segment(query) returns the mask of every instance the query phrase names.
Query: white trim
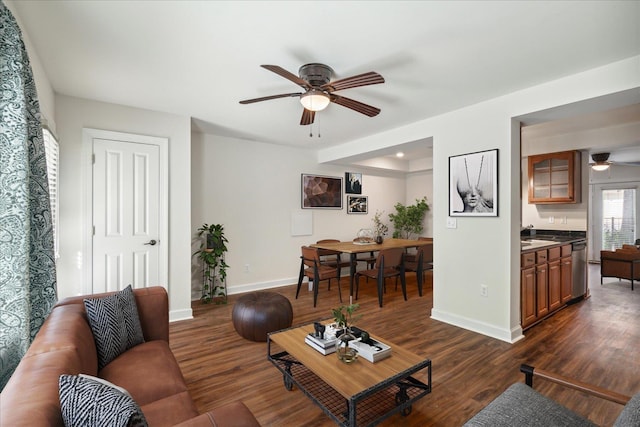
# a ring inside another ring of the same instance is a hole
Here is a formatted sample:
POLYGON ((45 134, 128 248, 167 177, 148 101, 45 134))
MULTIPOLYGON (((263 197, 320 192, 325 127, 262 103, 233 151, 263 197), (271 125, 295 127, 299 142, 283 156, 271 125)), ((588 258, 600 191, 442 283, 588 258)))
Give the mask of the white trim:
POLYGON ((87 128, 83 128, 82 165, 83 183, 83 250, 81 263, 84 277, 83 294, 90 294, 92 289, 93 223, 93 199, 92 195, 93 183, 92 165, 93 153, 93 139, 103 139, 146 144, 158 146, 160 154, 159 163, 159 208, 160 212, 159 223, 159 257, 160 261, 159 282, 169 291, 168 274, 169 253, 168 210, 168 151, 169 139, 166 138, 87 128))
POLYGON ((193 319, 192 310, 190 309, 184 309, 180 310, 171 310, 169 313, 169 322, 173 322, 193 319))
POLYGON ((524 338, 521 327, 517 327, 512 330, 507 330, 495 327, 495 326, 484 322, 480 322, 466 317, 438 310, 434 308, 431 314, 432 319, 440 321, 459 327, 507 342, 512 344, 524 338))

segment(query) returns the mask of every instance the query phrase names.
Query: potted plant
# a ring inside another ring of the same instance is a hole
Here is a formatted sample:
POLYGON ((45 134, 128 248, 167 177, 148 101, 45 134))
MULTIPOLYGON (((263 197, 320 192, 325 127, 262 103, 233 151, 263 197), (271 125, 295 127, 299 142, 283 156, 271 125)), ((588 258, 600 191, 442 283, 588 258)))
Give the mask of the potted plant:
POLYGON ((357 353, 355 349, 349 346, 349 341, 356 339, 352 334, 350 328, 356 321, 360 319, 361 315, 354 315, 355 311, 359 308, 359 304, 351 304, 349 305, 342 305, 338 308, 332 309, 332 314, 336 324, 336 329, 342 329, 342 333, 338 336, 336 333, 337 338, 336 345, 336 353, 339 360, 348 364, 354 362, 357 358, 357 353))
POLYGON ((372 220, 374 224, 375 238, 378 244, 382 243, 383 237, 388 231, 388 226, 384 223, 382 221, 381 217, 383 213, 377 210, 372 220))
POLYGON ((203 261, 203 284, 201 300, 205 303, 214 302, 217 304, 226 304, 227 300, 226 285, 226 271, 229 266, 225 262, 224 255, 228 250, 225 243, 229 242, 224 234, 224 229, 222 224, 204 224, 197 230, 199 238, 205 235, 205 239, 201 243, 200 249, 193 254, 203 261))
POLYGON ((409 239, 414 235, 419 236, 423 230, 423 223, 426 213, 429 209, 426 196, 421 199, 416 199, 416 204, 412 205, 406 206, 399 202, 395 204, 396 213, 389 214, 389 218, 394 225, 394 230, 393 237, 409 239))

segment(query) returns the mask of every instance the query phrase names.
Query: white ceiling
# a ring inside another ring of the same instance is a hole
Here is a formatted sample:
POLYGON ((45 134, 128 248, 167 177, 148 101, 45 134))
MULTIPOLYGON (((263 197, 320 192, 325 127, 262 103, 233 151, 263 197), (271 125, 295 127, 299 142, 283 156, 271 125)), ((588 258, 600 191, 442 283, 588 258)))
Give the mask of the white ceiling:
POLYGON ((189 116, 199 130, 216 134, 301 147, 321 147, 339 144, 384 131, 494 97, 640 54, 640 2, 636 1, 374 1, 279 1, 21 1, 13 3, 56 93, 189 116), (309 127, 299 125, 302 108, 296 98, 285 98, 248 105, 237 103, 243 99, 299 91, 299 86, 259 66, 274 63, 296 74, 300 65, 317 61, 331 66, 339 78, 374 70, 385 77, 385 84, 345 90, 339 94, 379 107, 383 111, 373 119, 334 104, 317 114, 311 139, 309 127))

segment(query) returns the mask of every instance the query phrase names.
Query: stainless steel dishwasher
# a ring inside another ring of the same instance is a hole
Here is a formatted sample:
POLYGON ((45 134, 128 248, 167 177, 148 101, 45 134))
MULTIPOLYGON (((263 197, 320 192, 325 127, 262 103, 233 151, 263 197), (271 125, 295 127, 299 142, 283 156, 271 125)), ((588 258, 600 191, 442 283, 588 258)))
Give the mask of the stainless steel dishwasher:
POLYGON ((578 301, 585 295, 587 286, 587 242, 585 238, 584 240, 579 240, 572 243, 572 301, 578 301))

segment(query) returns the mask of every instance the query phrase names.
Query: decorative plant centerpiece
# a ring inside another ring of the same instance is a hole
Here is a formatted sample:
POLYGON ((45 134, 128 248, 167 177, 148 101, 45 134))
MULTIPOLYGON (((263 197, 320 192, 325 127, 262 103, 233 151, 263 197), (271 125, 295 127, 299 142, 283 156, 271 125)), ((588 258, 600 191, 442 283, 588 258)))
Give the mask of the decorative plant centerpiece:
POLYGON ((357 358, 357 351, 353 348, 349 347, 349 341, 356 339, 352 334, 350 329, 356 321, 360 319, 361 315, 354 315, 355 311, 359 308, 359 304, 351 304, 349 305, 343 305, 332 310, 332 313, 338 330, 342 328, 342 333, 338 336, 337 332, 336 352, 338 359, 343 362, 348 364, 354 362, 357 358))
POLYGON ((383 241, 383 237, 388 231, 388 226, 384 223, 382 221, 381 217, 383 213, 377 210, 372 220, 374 224, 375 236, 376 241, 379 245, 383 241))
POLYGON ((429 205, 427 203, 427 198, 423 197, 422 199, 416 199, 416 204, 412 205, 406 206, 399 202, 395 204, 396 213, 389 214, 389 217, 394 226, 394 230, 393 237, 409 239, 414 235, 419 236, 423 230, 423 223, 426 213, 429 209, 429 205))
POLYGON ((215 302, 217 304, 226 304, 227 300, 226 285, 226 271, 229 266, 225 263, 224 254, 228 251, 226 244, 228 241, 224 234, 223 224, 204 224, 198 230, 198 237, 206 236, 202 243, 199 250, 193 254, 202 260, 203 264, 203 283, 201 300, 205 303, 215 302))

